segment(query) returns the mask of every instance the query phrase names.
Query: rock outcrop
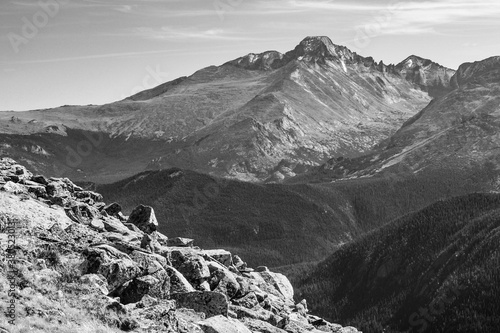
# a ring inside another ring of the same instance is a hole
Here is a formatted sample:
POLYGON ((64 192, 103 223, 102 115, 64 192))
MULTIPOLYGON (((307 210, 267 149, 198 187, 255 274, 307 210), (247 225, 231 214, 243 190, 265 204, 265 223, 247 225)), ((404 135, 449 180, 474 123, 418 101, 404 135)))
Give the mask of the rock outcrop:
MULTIPOLYGON (((84 325, 83 313, 94 321, 125 331, 144 332, 318 332, 339 332, 342 326, 328 323, 308 314, 306 301, 295 304, 292 286, 286 277, 262 267, 256 270, 247 267, 242 259, 224 250, 203 250, 193 246, 193 240, 178 238, 172 241, 155 229, 158 224, 152 207, 138 206, 127 219, 121 213, 121 206, 115 202, 106 206, 100 194, 85 190, 64 178, 47 178, 34 175, 11 159, 2 158, 0 165, 0 247, 18 259, 16 291, 19 321, 32 318, 46 322, 45 330, 50 331, 50 326, 62 322, 84 325), (57 310, 46 304, 38 304, 31 298, 34 294, 59 301, 50 304, 66 304, 57 310), (16 244, 7 246, 6 237, 11 223, 16 223, 16 244), (79 311, 82 322, 68 317, 79 311), (85 303, 86 296, 90 304, 85 303)), ((0 269, 0 284, 5 284, 8 278, 0 269)), ((6 256, 2 256, 2 265, 7 268, 6 256)), ((7 289, 6 285, 0 288, 1 294, 7 289)), ((4 329, 8 332, 14 326, 8 326, 4 329)))

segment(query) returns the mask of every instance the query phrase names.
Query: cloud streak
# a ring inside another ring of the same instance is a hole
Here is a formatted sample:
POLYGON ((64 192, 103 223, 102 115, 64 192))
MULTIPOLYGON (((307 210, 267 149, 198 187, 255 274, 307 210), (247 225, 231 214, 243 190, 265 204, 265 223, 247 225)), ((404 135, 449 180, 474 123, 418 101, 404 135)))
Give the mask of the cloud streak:
POLYGON ((400 35, 417 34, 438 33, 439 27, 454 25, 461 30, 465 26, 480 24, 480 21, 476 22, 469 19, 478 18, 491 18, 500 16, 500 3, 491 1, 471 2, 459 0, 444 0, 432 2, 416 2, 398 3, 393 10, 388 11, 388 20, 385 27, 382 30, 382 34, 389 35, 400 35))
POLYGON ((194 29, 190 28, 188 29, 175 29, 165 26, 158 29, 147 27, 142 27, 134 29, 133 33, 137 36, 148 39, 159 40, 184 40, 189 39, 212 40, 257 40, 262 40, 262 38, 250 37, 245 37, 244 35, 233 32, 230 32, 220 28, 200 29, 194 29))

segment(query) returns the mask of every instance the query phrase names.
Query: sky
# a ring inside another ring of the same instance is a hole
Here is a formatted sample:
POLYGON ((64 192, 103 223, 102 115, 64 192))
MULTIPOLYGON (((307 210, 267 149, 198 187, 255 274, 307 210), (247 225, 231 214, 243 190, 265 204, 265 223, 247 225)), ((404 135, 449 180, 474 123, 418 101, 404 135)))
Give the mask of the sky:
POLYGON ((387 64, 398 63, 413 54, 428 58, 455 70, 461 63, 476 61, 500 54, 500 0, 432 0, 426 1, 342 0, 15 0, 0 0, 0 110, 29 110, 71 105, 103 104, 122 99, 142 90, 148 89, 181 76, 187 76, 204 67, 221 64, 247 54, 275 50, 283 53, 293 49, 306 36, 328 36, 335 44, 344 45, 363 56, 370 56, 387 64))

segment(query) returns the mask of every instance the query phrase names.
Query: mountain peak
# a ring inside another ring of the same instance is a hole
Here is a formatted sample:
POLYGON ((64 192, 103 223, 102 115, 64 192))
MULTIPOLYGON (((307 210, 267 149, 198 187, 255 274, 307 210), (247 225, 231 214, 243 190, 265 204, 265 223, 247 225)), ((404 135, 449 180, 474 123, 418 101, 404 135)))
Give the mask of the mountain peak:
POLYGON ((445 67, 431 60, 413 54, 395 66, 395 70, 409 81, 419 85, 423 90, 428 92, 433 97, 438 97, 450 90, 450 81, 455 72, 454 70, 445 67))
POLYGON ((326 59, 335 59, 352 60, 355 54, 348 49, 348 48, 334 44, 328 36, 308 36, 301 41, 294 50, 287 53, 286 56, 289 58, 301 59, 305 58, 309 60, 318 61, 323 61, 326 59))
POLYGON ((412 68, 424 66, 427 66, 434 63, 434 62, 429 59, 424 58, 416 55, 411 55, 397 65, 397 67, 404 68, 412 68))
POLYGON ((304 48, 309 50, 313 50, 321 46, 323 46, 329 48, 333 48, 337 45, 334 45, 330 38, 326 36, 308 36, 301 41, 299 45, 302 45, 304 48))
POLYGON ((227 64, 251 70, 271 70, 279 68, 294 60, 303 60, 324 62, 325 59, 341 59, 345 62, 350 64, 357 55, 350 51, 347 47, 334 44, 330 38, 326 36, 308 36, 301 41, 295 48, 295 49, 284 54, 276 51, 267 51, 259 54, 251 53, 247 55, 228 62, 227 64))

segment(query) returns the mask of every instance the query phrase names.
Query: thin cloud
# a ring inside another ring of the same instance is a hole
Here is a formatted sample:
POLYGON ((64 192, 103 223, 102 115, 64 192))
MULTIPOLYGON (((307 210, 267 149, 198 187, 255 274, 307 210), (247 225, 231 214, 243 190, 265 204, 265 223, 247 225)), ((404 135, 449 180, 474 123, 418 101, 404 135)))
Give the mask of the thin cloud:
POLYGON ((247 37, 237 34, 228 32, 222 29, 213 28, 204 30, 184 29, 185 30, 171 28, 166 26, 158 29, 143 27, 134 29, 134 35, 148 39, 159 40, 168 40, 191 39, 223 40, 258 40, 260 39, 247 37))
POLYGON ((93 55, 78 56, 72 57, 64 57, 45 59, 35 60, 17 61, 7 62, 10 64, 32 64, 51 63, 55 63, 65 61, 88 60, 109 58, 126 57, 131 57, 149 55, 171 53, 175 53, 184 51, 186 50, 159 50, 157 51, 131 52, 113 53, 93 55))
POLYGON ((443 0, 435 2, 416 2, 398 3, 394 6, 380 9, 379 12, 374 13, 372 19, 356 27, 359 29, 369 29, 374 26, 379 30, 377 35, 410 35, 419 34, 438 33, 437 27, 456 24, 461 30, 465 26, 472 26, 485 23, 473 21, 474 18, 481 18, 486 19, 500 16, 500 2, 483 1, 473 3, 460 0, 443 0))

